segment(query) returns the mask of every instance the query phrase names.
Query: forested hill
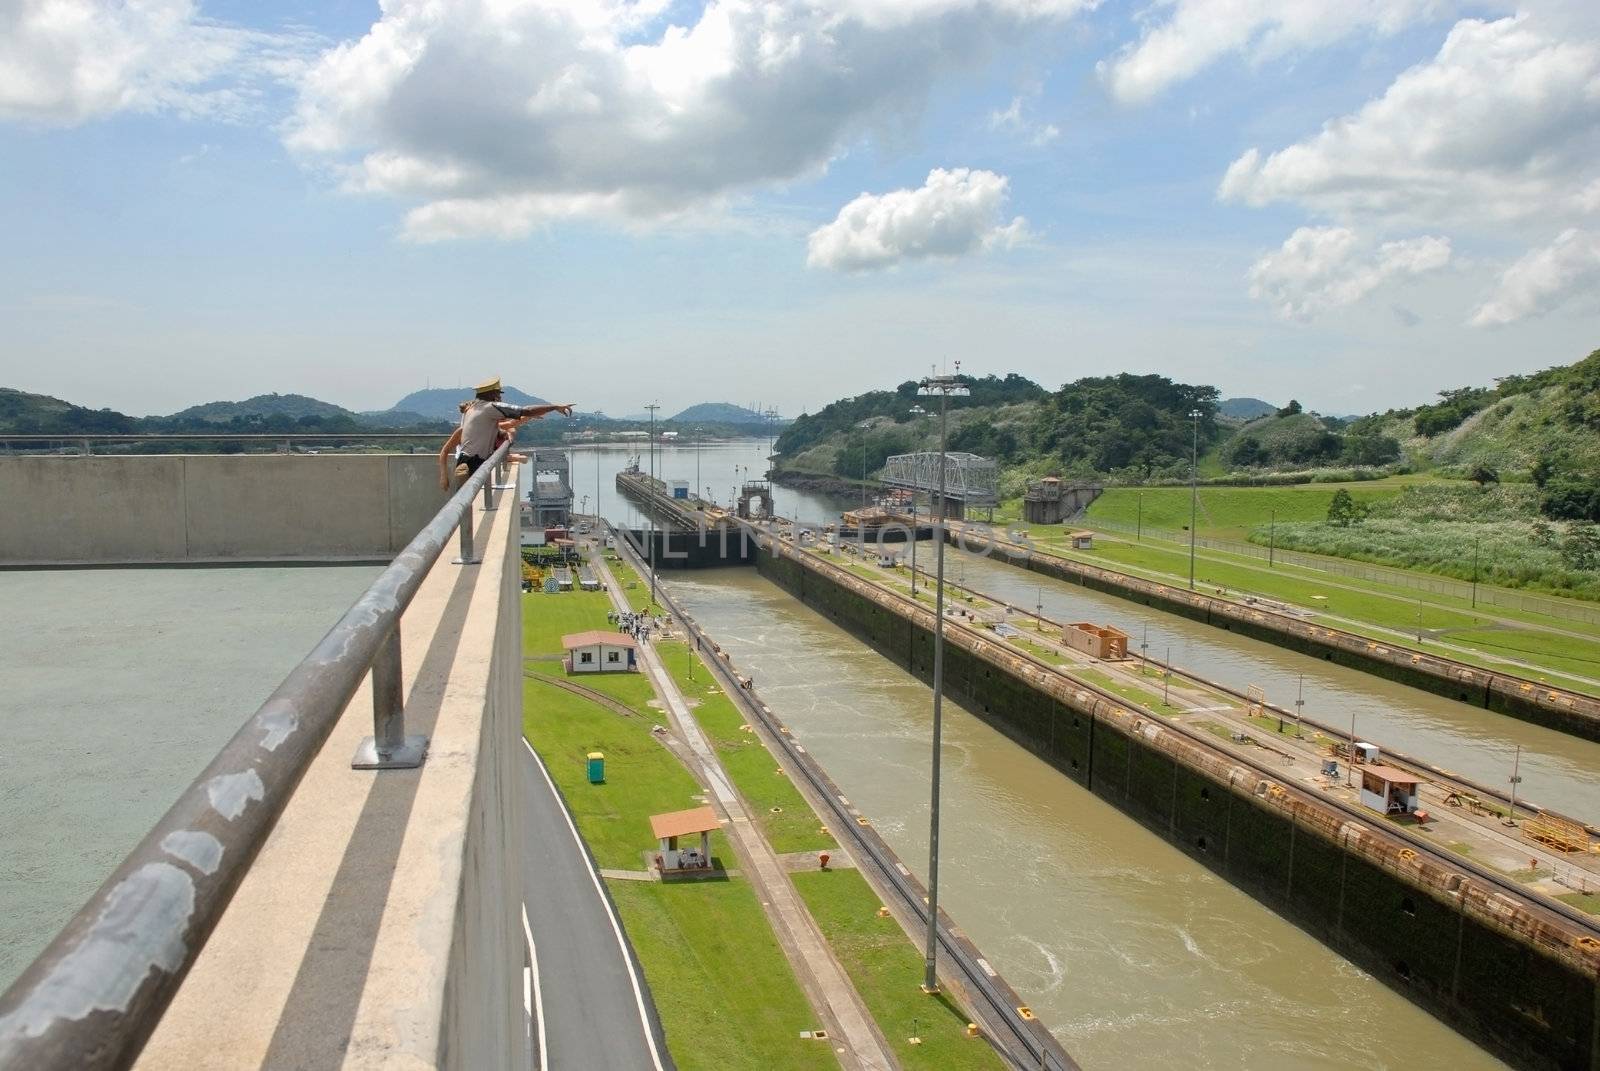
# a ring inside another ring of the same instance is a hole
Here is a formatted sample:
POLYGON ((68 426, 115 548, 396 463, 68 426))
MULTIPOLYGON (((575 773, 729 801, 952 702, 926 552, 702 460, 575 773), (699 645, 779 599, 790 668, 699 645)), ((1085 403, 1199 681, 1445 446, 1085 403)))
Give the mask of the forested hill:
MULTIPOLYGON (((1051 392, 1019 375, 971 379, 972 397, 952 401, 950 446, 1004 461, 1006 494, 1017 494, 1026 480, 1048 474, 1135 483, 1186 480, 1196 445, 1201 478, 1265 480, 1376 471, 1429 470, 1487 481, 1512 479, 1600 488, 1600 350, 1573 364, 1499 379, 1494 386, 1443 390, 1437 403, 1352 419, 1318 415, 1294 400, 1264 412, 1256 399, 1232 399, 1227 410, 1261 414, 1246 420, 1228 416, 1214 386, 1179 383, 1161 375, 1123 375, 1082 378, 1051 392)), ((782 467, 856 478, 878 471, 891 454, 937 448, 937 422, 922 410, 914 382, 830 403, 817 413, 802 416, 776 441, 782 467)))
MULTIPOLYGON (((418 414, 428 419, 456 421, 460 416, 459 405, 474 396, 471 387, 453 388, 433 388, 415 391, 407 395, 391 407, 391 412, 418 414)), ((529 405, 548 404, 546 399, 530 395, 509 385, 504 389, 504 402, 515 405, 529 405)))
POLYGON ((273 393, 253 397, 237 402, 219 401, 193 406, 163 418, 178 423, 192 422, 223 423, 243 418, 256 417, 285 416, 295 421, 307 416, 322 419, 333 417, 355 417, 353 413, 341 406, 298 394, 281 395, 273 393))

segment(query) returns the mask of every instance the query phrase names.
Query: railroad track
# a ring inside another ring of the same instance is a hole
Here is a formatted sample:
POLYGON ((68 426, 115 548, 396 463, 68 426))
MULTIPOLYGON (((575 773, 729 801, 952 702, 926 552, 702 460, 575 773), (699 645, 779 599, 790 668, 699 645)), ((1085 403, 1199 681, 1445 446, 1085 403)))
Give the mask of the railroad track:
MULTIPOLYGON (((798 771, 829 811, 829 828, 849 840, 858 863, 869 861, 883 884, 894 890, 901 902, 923 928, 929 921, 924 889, 874 832, 869 839, 856 815, 842 802, 842 793, 764 705, 754 699, 727 664, 715 657, 706 659, 727 695, 764 728, 766 737, 783 751, 787 766, 798 771)), ((1019 1071, 1082 1071, 1051 1037, 1048 1043, 1035 1034, 1035 1029, 1050 1037, 1041 1025, 1031 1029, 1019 1010, 1024 1006, 999 990, 991 977, 993 970, 949 932, 948 915, 935 932, 947 961, 957 966, 966 988, 984 1001, 991 1013, 991 1020, 1003 1024, 1013 1043, 1021 1048, 1027 1063, 1002 1046, 1001 1050, 1019 1071)), ((658 597, 689 634, 702 645, 712 642, 692 619, 683 613, 665 591, 658 590, 658 597)), ((617 543, 631 559, 637 555, 624 539, 617 543)))
MULTIPOLYGON (((1334 738, 1353 742, 1348 731, 1309 717, 1297 716, 1283 706, 1267 701, 1256 701, 1246 692, 1175 665, 1154 662, 1170 671, 1173 676, 1233 697, 1245 705, 1259 705, 1262 709, 1284 718, 1298 721, 1334 738)), ((1480 784, 1463 776, 1383 744, 1382 753, 1392 764, 1426 776, 1429 780, 1447 785, 1452 789, 1490 798, 1509 807, 1511 800, 1508 794, 1496 788, 1480 784)), ((1015 605, 982 590, 946 579, 946 588, 962 591, 1035 620, 1060 628, 1062 623, 1015 605)), ((1600 828, 1593 822, 1569 815, 1521 797, 1516 804, 1529 812, 1563 819, 1581 826, 1593 835, 1600 836, 1600 828)), ((919 568, 918 575, 928 577, 926 570, 919 568)))

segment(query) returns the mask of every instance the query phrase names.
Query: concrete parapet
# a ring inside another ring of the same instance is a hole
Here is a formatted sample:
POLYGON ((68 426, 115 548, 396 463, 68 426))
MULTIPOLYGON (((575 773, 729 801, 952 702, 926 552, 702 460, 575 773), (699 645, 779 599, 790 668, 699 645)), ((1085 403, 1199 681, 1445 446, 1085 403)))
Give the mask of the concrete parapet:
POLYGON ((521 735, 521 619, 516 510, 477 515, 480 566, 454 566, 447 547, 401 620, 407 732, 431 735, 428 758, 419 770, 353 771, 350 760, 361 737, 372 733, 370 682, 362 686, 311 766, 145 1050, 138 1068, 391 1067, 497 1068, 531 1066, 522 999, 525 952, 520 913, 520 873, 524 840, 516 783, 521 735))
POLYGON ((206 455, 95 457, 24 456, 0 458, 0 566, 182 563, 186 562, 387 559, 404 547, 443 503, 433 455, 331 454, 323 455, 206 455))

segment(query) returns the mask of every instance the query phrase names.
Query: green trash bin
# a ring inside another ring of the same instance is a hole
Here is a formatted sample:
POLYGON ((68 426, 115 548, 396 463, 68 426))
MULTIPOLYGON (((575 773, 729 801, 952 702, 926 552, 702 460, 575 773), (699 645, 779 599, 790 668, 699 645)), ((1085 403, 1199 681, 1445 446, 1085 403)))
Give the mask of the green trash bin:
POLYGON ((588 779, 591 784, 604 784, 604 755, 600 752, 592 752, 587 755, 588 765, 588 779))

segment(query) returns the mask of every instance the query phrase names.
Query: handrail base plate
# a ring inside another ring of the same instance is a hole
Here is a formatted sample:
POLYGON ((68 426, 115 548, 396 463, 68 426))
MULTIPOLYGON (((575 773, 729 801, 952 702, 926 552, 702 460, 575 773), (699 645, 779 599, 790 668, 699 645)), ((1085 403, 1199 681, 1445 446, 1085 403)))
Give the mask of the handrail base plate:
POLYGON ((363 739, 352 760, 352 768, 362 770, 408 769, 421 766, 425 759, 430 738, 423 735, 406 736, 402 746, 385 755, 378 751, 375 737, 369 736, 363 739))

